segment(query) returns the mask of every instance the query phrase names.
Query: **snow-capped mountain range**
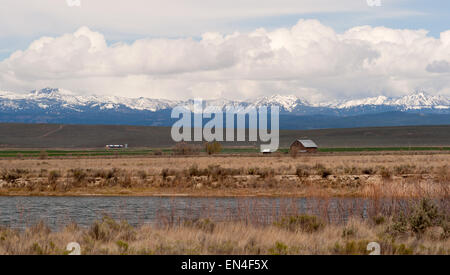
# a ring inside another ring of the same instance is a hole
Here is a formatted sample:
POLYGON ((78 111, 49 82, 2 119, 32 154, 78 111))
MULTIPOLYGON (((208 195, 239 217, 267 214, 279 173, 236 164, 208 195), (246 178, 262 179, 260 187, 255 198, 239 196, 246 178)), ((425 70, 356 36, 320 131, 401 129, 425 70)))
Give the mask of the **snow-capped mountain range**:
MULTIPOLYGON (((161 110, 170 109, 176 106, 189 106, 193 104, 193 100, 182 101, 159 99, 154 99, 141 97, 137 98, 132 98, 113 96, 87 96, 77 95, 68 90, 53 88, 47 88, 40 90, 34 90, 26 94, 19 94, 8 92, 0 91, 0 110, 16 110, 25 109, 37 106, 44 111, 56 108, 61 109, 65 108, 80 111, 86 107, 97 108, 101 110, 110 109, 118 109, 125 107, 134 110, 155 112, 161 110)), ((282 112, 292 113, 296 113, 303 108, 317 108, 322 109, 327 108, 332 109, 343 110, 358 107, 372 107, 379 106, 393 107, 397 110, 401 111, 426 109, 445 110, 450 109, 450 99, 442 96, 436 96, 430 95, 424 92, 414 92, 414 93, 401 97, 394 98, 383 96, 372 97, 345 101, 317 103, 311 103, 294 95, 275 95, 258 98, 254 100, 236 101, 224 99, 210 100, 205 101, 205 106, 214 107, 209 110, 224 109, 228 107, 243 108, 250 107, 273 106, 279 106, 282 112)))
POLYGON ((34 90, 26 94, 17 94, 9 92, 4 92, 0 91, 0 109, 18 109, 30 107, 36 105, 45 110, 53 107, 64 108, 75 110, 80 110, 86 107, 105 109, 114 109, 123 106, 136 110, 158 111, 158 110, 171 108, 181 102, 175 101, 144 98, 132 98, 112 96, 86 96, 76 95, 72 92, 67 90, 54 88, 45 88, 40 90, 34 90), (28 106, 24 106, 19 103, 27 103, 28 106))
MULTIPOLYGON (((78 95, 68 90, 53 88, 46 88, 22 94, 0 91, 0 122, 51 123, 104 124, 127 124, 134 125, 171 126, 170 111, 176 106, 185 106, 192 110, 194 100, 172 100, 143 98, 132 98, 112 96, 90 96, 78 95)), ((315 103, 310 103, 306 100, 293 95, 275 95, 249 100, 240 101, 221 99, 204 101, 204 106, 208 112, 223 110, 231 106, 236 110, 244 110, 249 107, 274 106, 279 106, 281 116, 290 116, 289 123, 295 123, 291 116, 302 117, 315 117, 307 120, 312 123, 320 117, 330 123, 330 117, 339 118, 378 114, 396 113, 397 118, 400 114, 432 114, 441 115, 438 120, 427 117, 426 122, 421 122, 415 117, 406 119, 403 115, 400 123, 430 123, 449 124, 450 118, 450 101, 448 97, 431 95, 424 92, 415 92, 402 97, 390 97, 382 96, 342 101, 315 103)), ((383 114, 383 120, 395 120, 393 115, 387 116, 383 114)), ((387 123, 381 121, 374 124, 382 126, 387 123)), ((349 121, 348 125, 354 126, 349 121)), ((362 121, 360 125, 366 125, 362 121)), ((318 121, 317 125, 321 125, 318 121)))
POLYGON ((424 109, 449 109, 450 104, 450 100, 442 96, 433 96, 428 94, 424 92, 417 92, 401 97, 391 98, 384 96, 373 97, 355 100, 350 100, 338 103, 330 104, 326 105, 329 107, 332 107, 340 109, 349 108, 359 106, 380 106, 384 105, 389 106, 398 106, 401 110, 424 109))

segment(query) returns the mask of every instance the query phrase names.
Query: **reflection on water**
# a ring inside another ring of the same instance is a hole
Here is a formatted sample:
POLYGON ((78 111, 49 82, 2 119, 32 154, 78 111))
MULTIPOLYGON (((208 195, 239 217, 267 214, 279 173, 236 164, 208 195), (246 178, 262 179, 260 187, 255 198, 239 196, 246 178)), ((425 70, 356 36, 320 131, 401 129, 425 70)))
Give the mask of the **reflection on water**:
POLYGON ((345 221, 349 216, 358 216, 364 218, 371 214, 382 213, 388 214, 405 208, 408 203, 404 200, 373 200, 357 198, 331 198, 327 199, 311 198, 203 198, 181 197, 0 197, 0 225, 16 228, 23 228, 43 220, 55 230, 71 222, 75 222, 82 226, 87 226, 104 215, 108 215, 116 219, 124 219, 134 226, 146 223, 158 223, 167 224, 174 223, 187 219, 193 219, 201 217, 209 217, 218 221, 237 220, 255 223, 270 223, 282 216, 306 213, 316 215, 333 222, 345 221))

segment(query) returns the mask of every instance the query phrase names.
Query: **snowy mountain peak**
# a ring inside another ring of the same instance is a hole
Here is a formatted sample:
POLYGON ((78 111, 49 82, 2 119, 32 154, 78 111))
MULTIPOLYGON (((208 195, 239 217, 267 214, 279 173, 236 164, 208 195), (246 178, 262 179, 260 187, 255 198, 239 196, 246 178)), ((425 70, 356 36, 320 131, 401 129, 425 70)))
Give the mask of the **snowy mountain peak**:
POLYGON ((390 99, 385 96, 379 96, 375 97, 372 97, 361 99, 352 100, 330 104, 329 106, 331 107, 338 108, 349 108, 358 106, 375 105, 383 105, 388 104, 389 100, 390 99))
POLYGON ((367 98, 344 101, 331 103, 327 105, 321 105, 336 108, 341 109, 365 106, 394 106, 398 107, 402 110, 418 109, 429 108, 435 108, 444 109, 449 108, 450 102, 448 99, 442 96, 434 96, 427 93, 423 91, 416 91, 416 92, 400 97, 396 97, 392 98, 384 96, 371 97, 367 98))
POLYGON ((66 96, 70 96, 74 97, 76 95, 70 91, 57 88, 44 88, 40 90, 34 90, 30 92, 28 96, 30 96, 38 98, 60 98, 66 96))
POLYGON ((430 107, 437 106, 444 106, 449 104, 449 101, 441 96, 433 96, 426 93, 422 91, 415 91, 417 92, 402 97, 397 99, 392 100, 392 104, 397 105, 402 105, 408 108, 430 107))
POLYGON ((278 106, 283 109, 287 111, 293 111, 296 107, 306 105, 304 106, 311 105, 305 100, 301 99, 298 97, 294 95, 281 95, 275 94, 277 95, 273 95, 259 98, 255 100, 252 104, 252 105, 257 106, 274 106, 272 105, 278 106))
POLYGON ((31 93, 38 94, 47 94, 58 93, 59 91, 59 89, 58 88, 54 88, 46 87, 48 88, 44 88, 40 90, 35 90, 31 91, 31 93))

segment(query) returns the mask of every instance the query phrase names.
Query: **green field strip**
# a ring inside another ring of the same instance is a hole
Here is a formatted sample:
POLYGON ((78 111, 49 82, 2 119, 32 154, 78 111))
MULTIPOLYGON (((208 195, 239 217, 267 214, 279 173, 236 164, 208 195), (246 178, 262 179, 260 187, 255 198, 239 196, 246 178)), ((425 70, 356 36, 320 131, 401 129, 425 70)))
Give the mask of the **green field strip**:
POLYGON ((450 151, 450 147, 364 147, 360 148, 319 148, 318 151, 321 152, 353 152, 374 151, 450 151))
MULTIPOLYGON (((72 156, 104 156, 127 155, 135 155, 133 156, 153 154, 156 152, 161 152, 164 154, 170 154, 174 152, 173 149, 164 148, 162 149, 132 150, 128 149, 124 150, 48 150, 36 151, 38 150, 0 150, 0 157, 40 157, 44 152, 46 156, 53 157, 72 156)), ((353 148, 349 147, 347 148, 319 148, 317 152, 371 152, 394 151, 450 151, 450 147, 355 147, 353 148)), ((260 152, 259 148, 223 148, 222 154, 256 153, 260 152)), ((289 153, 289 148, 281 148, 277 151, 280 153, 289 153)), ((205 152, 205 150, 201 150, 200 152, 205 152)))

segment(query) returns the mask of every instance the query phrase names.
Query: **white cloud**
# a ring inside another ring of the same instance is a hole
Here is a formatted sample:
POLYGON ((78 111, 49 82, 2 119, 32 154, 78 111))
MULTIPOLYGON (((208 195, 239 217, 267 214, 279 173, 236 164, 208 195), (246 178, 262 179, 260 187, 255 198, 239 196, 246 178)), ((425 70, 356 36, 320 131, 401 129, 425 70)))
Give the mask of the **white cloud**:
POLYGON ((426 71, 437 73, 449 73, 450 71, 450 62, 448 62, 444 60, 440 60, 438 61, 434 61, 430 64, 428 64, 426 68, 428 70, 426 71))
POLYGON ((276 93, 299 95, 315 101, 319 100, 348 97, 358 97, 383 94, 388 95, 399 95, 408 93, 418 88, 425 89, 432 93, 450 94, 450 78, 448 73, 433 74, 433 69, 450 62, 450 31, 442 33, 440 38, 433 38, 424 30, 401 30, 366 26, 354 27, 341 34, 315 20, 300 20, 294 27, 272 30, 258 29, 248 33, 235 33, 226 35, 218 33, 205 33, 199 41, 191 38, 177 39, 143 39, 130 43, 107 44, 103 35, 86 27, 79 28, 76 32, 56 37, 43 37, 34 41, 26 50, 16 52, 0 63, 0 89, 21 90, 47 86, 67 88, 73 91, 133 96, 160 97, 174 99, 196 97, 213 98, 222 97, 240 99, 276 93))

